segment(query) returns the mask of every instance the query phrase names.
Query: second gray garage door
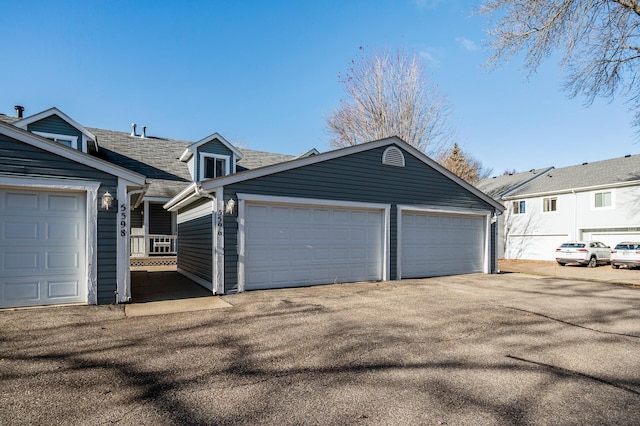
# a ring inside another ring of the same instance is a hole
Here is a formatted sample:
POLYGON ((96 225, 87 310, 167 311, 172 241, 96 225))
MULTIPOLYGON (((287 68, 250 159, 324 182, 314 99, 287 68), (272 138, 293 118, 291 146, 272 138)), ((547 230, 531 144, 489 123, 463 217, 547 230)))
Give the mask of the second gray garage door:
POLYGON ((401 226, 400 261, 402 278, 415 278, 483 272, 485 263, 485 217, 473 215, 403 211, 401 219, 401 226))

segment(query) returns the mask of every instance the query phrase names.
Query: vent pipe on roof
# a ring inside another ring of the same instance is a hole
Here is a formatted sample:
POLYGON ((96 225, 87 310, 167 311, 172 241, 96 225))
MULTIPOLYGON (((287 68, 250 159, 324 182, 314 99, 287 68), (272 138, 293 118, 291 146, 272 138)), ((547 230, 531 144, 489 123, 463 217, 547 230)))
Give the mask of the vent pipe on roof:
POLYGON ((146 138, 147 137, 146 132, 146 130, 147 126, 144 126, 142 127, 143 131, 141 137, 144 138, 146 138))
POLYGON ((19 118, 23 118, 23 113, 25 108, 23 106, 17 105, 14 107, 16 111, 16 117, 19 118))
POLYGON ((136 123, 132 123, 132 129, 131 136, 137 136, 136 131, 137 126, 136 123))

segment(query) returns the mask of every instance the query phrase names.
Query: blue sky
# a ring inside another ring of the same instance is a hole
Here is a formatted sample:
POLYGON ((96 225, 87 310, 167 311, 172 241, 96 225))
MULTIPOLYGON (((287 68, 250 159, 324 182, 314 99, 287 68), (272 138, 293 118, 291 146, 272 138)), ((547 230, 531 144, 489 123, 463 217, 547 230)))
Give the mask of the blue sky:
POLYGON ((582 99, 568 99, 561 89, 561 67, 553 59, 529 77, 517 61, 493 72, 484 66, 489 54, 485 47, 487 18, 471 14, 478 1, 449 0, 187 1, 3 1, 0 29, 2 64, 0 68, 0 113, 14 115, 13 105, 24 105, 28 116, 54 105, 87 127, 129 131, 132 122, 147 126, 150 135, 195 141, 215 132, 246 148, 292 154, 301 153, 313 147, 322 151, 329 150, 325 120, 344 94, 337 78, 358 55, 361 45, 366 51, 402 48, 423 57, 431 79, 449 99, 460 145, 498 175, 508 168, 520 171, 552 165, 559 167, 638 153, 640 149, 627 107, 622 101, 599 101, 585 109, 582 99))

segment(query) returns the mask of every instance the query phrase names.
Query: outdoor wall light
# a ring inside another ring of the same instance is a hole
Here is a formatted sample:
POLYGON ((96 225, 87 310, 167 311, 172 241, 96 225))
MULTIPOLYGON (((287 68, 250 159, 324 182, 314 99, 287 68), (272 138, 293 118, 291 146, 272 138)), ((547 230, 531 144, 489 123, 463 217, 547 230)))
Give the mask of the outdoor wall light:
POLYGON ((108 191, 103 194, 103 195, 101 199, 101 205, 103 209, 108 210, 112 207, 113 203, 113 197, 108 191))
POLYGON ((235 201, 232 199, 231 199, 227 201, 225 208, 225 213, 231 215, 233 215, 235 211, 235 201))
POLYGON ((497 222, 498 218, 496 214, 497 213, 494 213, 491 218, 491 224, 495 224, 497 222))

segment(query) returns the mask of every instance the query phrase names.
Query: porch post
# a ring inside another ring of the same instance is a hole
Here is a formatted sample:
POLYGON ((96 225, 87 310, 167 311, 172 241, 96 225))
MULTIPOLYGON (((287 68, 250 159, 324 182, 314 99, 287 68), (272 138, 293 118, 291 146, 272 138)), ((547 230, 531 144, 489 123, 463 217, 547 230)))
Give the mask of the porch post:
POLYGON ((144 217, 143 215, 144 222, 143 226, 144 244, 144 257, 149 256, 150 250, 149 227, 150 215, 149 206, 149 202, 145 200, 144 203, 144 217))

